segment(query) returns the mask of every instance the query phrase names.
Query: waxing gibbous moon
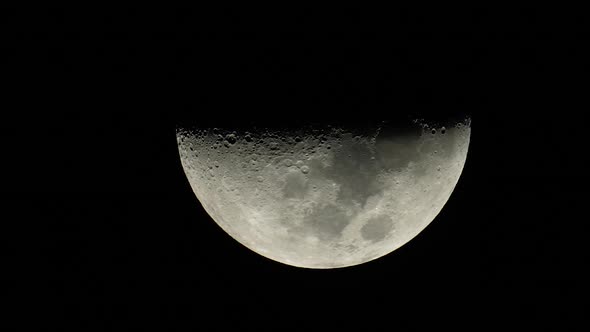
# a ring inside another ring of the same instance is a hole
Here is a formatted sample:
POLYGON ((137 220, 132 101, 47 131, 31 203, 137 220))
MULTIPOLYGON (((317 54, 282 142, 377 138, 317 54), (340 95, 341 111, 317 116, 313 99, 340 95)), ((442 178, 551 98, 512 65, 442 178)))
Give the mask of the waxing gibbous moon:
POLYGON ((336 268, 356 265, 382 257, 408 242, 432 222, 449 198, 457 183, 465 163, 469 144, 471 127, 469 118, 447 127, 435 127, 424 122, 414 121, 415 127, 409 130, 381 123, 370 129, 359 129, 339 127, 308 127, 295 130, 278 130, 258 127, 248 131, 229 128, 177 128, 177 137, 180 159, 189 183, 205 210, 218 225, 233 238, 254 252, 276 261, 293 266, 309 268, 336 268))

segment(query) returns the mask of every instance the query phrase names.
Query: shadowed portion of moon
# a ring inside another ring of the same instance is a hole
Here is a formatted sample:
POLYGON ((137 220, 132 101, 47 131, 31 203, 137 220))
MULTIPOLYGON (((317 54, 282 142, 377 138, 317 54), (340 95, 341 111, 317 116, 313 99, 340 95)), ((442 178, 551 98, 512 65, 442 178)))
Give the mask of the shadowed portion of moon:
POLYGON ((470 121, 466 120, 452 125, 435 127, 418 119, 411 125, 379 123, 373 127, 310 127, 291 130, 279 130, 266 128, 238 129, 228 127, 179 129, 177 133, 181 162, 193 190, 205 209, 222 228, 240 243, 264 256, 289 265, 312 268, 330 268, 356 265, 385 255, 412 239, 434 219, 448 199, 458 180, 464 165, 470 137, 470 121))
POLYGON ((402 129, 398 128, 384 128, 377 136, 375 144, 378 166, 389 171, 395 171, 400 170, 408 166, 409 163, 420 157, 418 149, 419 149, 419 142, 421 134, 416 127, 413 131, 407 128, 402 129), (391 151, 396 151, 396 153, 391 153, 391 151))
POLYGON ((323 175, 328 179, 341 184, 338 194, 338 199, 344 204, 350 204, 357 202, 364 206, 367 198, 378 193, 381 189, 375 186, 375 180, 378 173, 369 146, 355 142, 349 136, 342 138, 342 148, 335 152, 333 158, 333 165, 324 170, 323 175))

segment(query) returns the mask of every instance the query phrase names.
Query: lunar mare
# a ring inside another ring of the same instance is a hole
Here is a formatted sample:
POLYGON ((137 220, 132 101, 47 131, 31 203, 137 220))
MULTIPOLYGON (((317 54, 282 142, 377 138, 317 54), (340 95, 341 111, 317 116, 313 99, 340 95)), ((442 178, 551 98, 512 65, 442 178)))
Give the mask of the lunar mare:
POLYGON ((381 125, 370 130, 358 131, 340 127, 309 128, 293 131, 258 129, 248 132, 222 128, 177 129, 177 138, 180 157, 185 173, 194 192, 206 211, 225 232, 248 248, 270 259, 290 265, 309 268, 334 268, 356 265, 384 256, 411 240, 435 218, 449 198, 463 170, 470 140, 470 119, 448 128, 435 128, 423 123, 417 123, 416 131, 401 131, 381 125))

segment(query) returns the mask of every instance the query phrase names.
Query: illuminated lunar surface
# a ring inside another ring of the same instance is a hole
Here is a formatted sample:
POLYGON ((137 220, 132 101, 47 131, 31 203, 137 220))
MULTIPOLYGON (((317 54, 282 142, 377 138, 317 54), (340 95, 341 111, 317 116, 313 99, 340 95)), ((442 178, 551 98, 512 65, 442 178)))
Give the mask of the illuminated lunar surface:
POLYGON ((270 259, 289 265, 310 268, 335 268, 356 265, 384 256, 410 241, 435 218, 449 198, 460 177, 466 159, 470 136, 470 119, 451 126, 434 128, 424 123, 416 123, 416 130, 398 130, 381 125, 369 130, 359 131, 336 127, 310 128, 289 131, 260 128, 249 132, 227 128, 177 129, 177 137, 180 157, 185 173, 196 196, 212 219, 229 235, 251 250, 270 259))

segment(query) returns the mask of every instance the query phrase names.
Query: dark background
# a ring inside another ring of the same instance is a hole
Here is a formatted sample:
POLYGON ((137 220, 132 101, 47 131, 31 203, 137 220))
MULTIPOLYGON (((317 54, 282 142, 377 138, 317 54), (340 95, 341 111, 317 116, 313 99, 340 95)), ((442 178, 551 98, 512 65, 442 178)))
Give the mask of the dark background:
POLYGON ((391 10, 378 14, 350 8, 326 12, 315 10, 246 13, 241 10, 155 10, 121 9, 100 14, 97 10, 2 10, 2 142, 3 177, 0 192, 4 214, 2 235, 9 255, 4 273, 7 298, 20 324, 40 324, 46 329, 124 329, 141 326, 170 330, 259 328, 277 330, 356 328, 416 329, 467 326, 477 330, 505 327, 583 329, 587 262, 585 214, 580 213, 587 189, 587 120, 588 34, 580 12, 541 11, 537 8, 514 8, 500 12, 468 10, 454 12, 391 10), (380 118, 393 119, 415 114, 438 119, 467 113, 472 117, 471 145, 464 172, 451 198, 434 222, 412 241, 383 258, 355 267, 331 270, 299 269, 271 261, 250 251, 229 237, 208 217, 190 189, 179 161, 174 130, 178 123, 241 125, 248 122, 298 126, 309 121, 366 123, 380 118))

